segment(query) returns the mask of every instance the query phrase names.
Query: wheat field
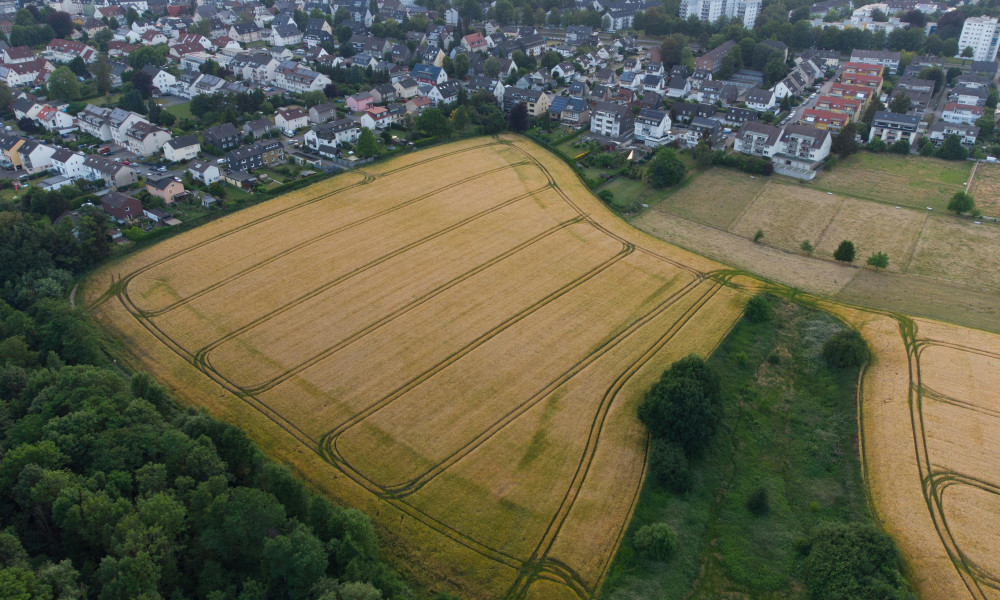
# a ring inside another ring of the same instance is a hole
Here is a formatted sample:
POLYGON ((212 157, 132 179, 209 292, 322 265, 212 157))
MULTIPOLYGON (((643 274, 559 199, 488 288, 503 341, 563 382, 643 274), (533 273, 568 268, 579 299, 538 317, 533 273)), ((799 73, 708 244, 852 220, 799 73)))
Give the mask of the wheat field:
POLYGON ((84 292, 98 319, 121 337, 138 360, 182 397, 246 428, 269 452, 296 467, 312 484, 339 500, 368 511, 391 540, 396 556, 412 556, 427 581, 451 581, 464 597, 594 597, 620 541, 643 478, 647 436, 633 415, 640 395, 670 363, 692 352, 708 356, 740 316, 746 293, 704 275, 720 266, 641 234, 612 218, 562 163, 520 139, 480 138, 416 153, 338 177, 226 217, 108 266, 88 281, 84 292))
MULTIPOLYGON (((464 598, 594 599, 626 529, 643 480, 647 438, 634 413, 642 394, 670 363, 690 353, 709 355, 740 317, 747 296, 768 288, 829 310, 862 332, 874 353, 859 386, 859 450, 876 520, 896 539, 908 563, 908 576, 924 599, 1000 599, 996 542, 1000 529, 1000 395, 1000 337, 943 323, 848 306, 757 280, 632 228, 608 212, 562 161, 520 137, 470 139, 415 153, 337 177, 214 221, 105 266, 82 284, 84 300, 99 322, 126 346, 122 357, 159 378, 183 400, 240 426, 274 457, 294 467, 317 491, 371 514, 405 574, 433 588, 444 582, 464 598)), ((784 242, 836 228, 841 199, 814 194, 824 221, 784 242)), ((787 200, 763 194, 735 227, 759 228, 751 219, 780 215, 787 200)), ((678 243, 710 231, 650 227, 651 232, 678 243)), ((825 294, 839 274, 817 269, 815 293, 825 294)), ((773 268, 798 268, 794 254, 773 253, 773 268)))

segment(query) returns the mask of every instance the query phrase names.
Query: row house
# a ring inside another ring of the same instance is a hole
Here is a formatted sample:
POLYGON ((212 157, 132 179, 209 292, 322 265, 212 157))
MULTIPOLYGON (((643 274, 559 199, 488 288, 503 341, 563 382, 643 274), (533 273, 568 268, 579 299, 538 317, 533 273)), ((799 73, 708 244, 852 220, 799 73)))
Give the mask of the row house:
POLYGON ((979 106, 953 103, 946 103, 941 116, 941 121, 952 124, 972 124, 984 115, 985 111, 984 107, 979 106))
POLYGON ((841 82, 845 84, 870 88, 874 91, 876 95, 880 95, 884 79, 880 76, 875 76, 863 74, 848 74, 844 73, 841 78, 841 82))
POLYGON ((777 150, 777 144, 782 129, 776 126, 756 121, 752 121, 743 124, 737 133, 734 140, 734 149, 739 152, 750 155, 767 158, 771 158, 777 150))
POLYGON ((834 132, 838 132, 851 121, 850 117, 846 114, 811 108, 804 110, 798 122, 805 125, 809 125, 818 129, 829 130, 834 132))
POLYGON ((733 49, 736 45, 736 41, 728 40, 710 51, 695 59, 695 67, 701 69, 705 69, 714 73, 721 67, 722 61, 733 49))
POLYGON ((362 92, 345 97, 345 104, 350 111, 357 112, 363 111, 372 107, 375 102, 373 95, 369 92, 362 92))
POLYGON ((46 48, 46 53, 54 60, 58 62, 69 62, 79 56, 85 63, 89 64, 95 61, 98 55, 98 51, 92 47, 77 41, 60 39, 53 39, 48 44, 46 48))
POLYGON ((829 89, 828 95, 837 98, 850 98, 862 101, 862 107, 860 112, 863 114, 871 100, 876 95, 871 87, 853 85, 842 83, 833 83, 829 89))
POLYGON ((342 144, 354 144, 360 136, 361 127, 355 119, 346 118, 337 120, 311 128, 304 136, 305 145, 322 156, 331 157, 335 155, 337 147, 342 144))
POLYGON ((258 142, 232 150, 226 154, 226 165, 229 171, 244 171, 248 172, 258 168, 285 163, 283 144, 279 140, 272 141, 258 142))
POLYGON ((210 39, 200 34, 186 33, 182 33, 178 37, 171 41, 169 43, 171 47, 182 44, 196 44, 202 47, 203 51, 209 51, 214 50, 215 46, 210 39))
POLYGON ((77 122, 80 130, 104 141, 112 141, 122 146, 126 145, 125 134, 136 122, 147 122, 144 117, 136 113, 118 108, 112 109, 103 108, 88 104, 77 116, 77 122))
POLYGON ((643 108, 636 117, 634 123, 634 136, 636 141, 640 141, 650 148, 666 144, 670 141, 670 134, 672 123, 668 112, 649 108, 643 108))
POLYGON ((917 135, 917 129, 920 122, 920 117, 913 115, 900 114, 887 111, 877 111, 872 122, 868 141, 870 142, 877 138, 890 145, 900 140, 905 140, 912 145, 917 135))
POLYGON ((985 106, 988 96, 988 90, 983 88, 974 88, 966 86, 957 86, 948 92, 948 101, 952 103, 981 106, 985 106))
POLYGON ((965 125, 948 123, 939 121, 927 129, 928 137, 935 146, 939 146, 949 137, 953 135, 958 136, 960 141, 964 147, 971 148, 976 143, 979 132, 979 127, 974 125, 965 125))
POLYGON ((327 75, 316 72, 301 66, 297 65, 291 68, 287 67, 278 68, 275 72, 274 81, 275 85, 291 92, 301 92, 319 91, 323 90, 325 86, 331 83, 331 79, 327 75))
POLYGON ((38 58, 27 62, 16 63, 0 66, 0 79, 10 87, 24 86, 29 85, 40 85, 46 82, 48 77, 54 70, 54 66, 43 58, 38 58))
POLYGON ((920 116, 924 115, 929 107, 933 97, 930 92, 919 92, 897 88, 890 94, 889 103, 898 98, 904 96, 909 99, 910 103, 908 111, 920 116))
POLYGON ((855 122, 859 120, 863 114, 865 103, 857 98, 851 98, 822 95, 817 98, 814 108, 825 111, 844 114, 848 116, 850 120, 855 122))
POLYGON ((881 77, 883 74, 883 67, 880 65, 870 64, 858 62, 847 62, 844 67, 843 72, 845 74, 857 74, 881 77))
POLYGON ((87 155, 84 159, 84 166, 87 170, 88 179, 95 180, 103 180, 107 186, 113 189, 126 187, 138 181, 137 173, 133 168, 108 159, 99 155, 87 155))
POLYGON ((591 112, 590 131, 596 134, 609 137, 629 137, 633 135, 635 128, 635 118, 630 108, 626 106, 605 102, 596 102, 591 112))
MULTIPOLYGON (((908 77, 904 76, 899 78, 896 87, 898 89, 923 93, 933 93, 935 85, 934 80, 922 79, 915 77, 908 77)), ((959 76, 956 81, 963 79, 959 76)))
POLYGON ((901 58, 901 52, 855 49, 852 53, 850 60, 853 63, 862 63, 881 66, 890 74, 894 74, 898 71, 901 58))
POLYGON ((32 61, 36 58, 34 53, 29 46, 16 46, 12 47, 8 46, 0 52, 0 60, 6 65, 14 64, 32 61))

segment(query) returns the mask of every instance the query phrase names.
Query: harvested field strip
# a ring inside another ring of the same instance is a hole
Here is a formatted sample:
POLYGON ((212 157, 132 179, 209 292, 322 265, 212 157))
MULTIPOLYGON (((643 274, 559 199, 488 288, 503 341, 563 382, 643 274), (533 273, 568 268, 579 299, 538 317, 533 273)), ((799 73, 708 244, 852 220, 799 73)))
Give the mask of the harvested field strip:
POLYGON ((908 271, 947 280, 966 281, 995 291, 1000 289, 1000 272, 996 268, 1000 255, 1000 228, 987 225, 973 225, 967 222, 952 219, 934 218, 926 223, 909 267, 908 271))
POLYGON ((751 179, 749 175, 732 170, 716 168, 692 177, 660 202, 658 208, 698 222, 725 230, 735 225, 739 217, 761 192, 767 183, 767 178, 759 177, 751 179))
MULTIPOLYGON (((157 278, 151 282, 141 275, 133 283, 137 294, 147 301, 147 315, 155 316, 227 285, 233 281, 264 267, 279 268, 281 259, 295 259, 304 248, 314 252, 325 247, 321 243, 358 228, 380 226, 385 221, 400 219, 444 203, 450 197, 443 192, 461 193, 464 188, 473 200, 476 180, 482 176, 501 175, 510 182, 503 182, 514 192, 520 179, 515 165, 507 165, 462 180, 443 188, 432 189, 400 203, 391 201, 396 195, 388 194, 379 202, 379 194, 357 194, 352 197, 353 203, 341 211, 337 205, 330 215, 300 215, 304 222, 288 219, 280 223, 268 224, 269 230, 265 236, 256 228, 247 229, 241 238, 225 241, 226 254, 212 244, 199 249, 198 254, 156 269, 157 278), (156 306, 145 297, 153 292, 161 290, 169 283, 169 293, 165 295, 178 299, 165 306, 156 306), (200 266, 216 263, 222 267, 213 269, 200 266), (191 269, 188 262, 194 260, 200 268, 191 269), (303 241, 290 244, 296 238, 303 241), (261 239, 272 240, 269 245, 261 239)), ((399 193, 410 185, 405 181, 398 181, 399 193)), ((486 196, 479 187, 479 197, 486 196)))
MULTIPOLYGON (((483 209, 471 203, 462 210, 442 211, 442 222, 427 220, 408 228, 405 221, 399 224, 400 232, 397 237, 371 237, 372 231, 359 231, 340 245, 346 256, 334 255, 328 251, 310 255, 310 263, 295 270, 272 267, 277 270, 265 285, 257 284, 256 279, 249 279, 227 289, 230 296, 214 294, 191 306, 191 315, 203 316, 231 329, 231 333, 203 346, 198 353, 199 357, 204 356, 226 341, 332 288, 390 260, 446 235, 497 211, 531 197, 526 194, 469 214, 473 210, 483 209), (247 302, 249 308, 234 312, 229 301, 230 297, 238 297, 247 302), (304 286, 314 284, 316 280, 325 282, 311 289, 304 286)), ((186 315, 178 317, 183 324, 186 315)))
POLYGON ((975 170, 975 174, 971 183, 969 194, 973 196, 976 202, 976 206, 986 215, 1000 217, 1000 165, 979 162, 975 170))
POLYGON ((991 581, 995 586, 1000 580, 1000 553, 996 552, 996 540, 1000 539, 1000 519, 996 519, 1000 512, 1000 489, 982 485, 953 477, 949 484, 937 486, 942 512, 948 520, 950 530, 962 555, 964 563, 981 578, 991 581))
POLYGON ((842 199, 819 191, 807 190, 794 186, 768 182, 742 215, 731 227, 732 232, 751 239, 759 229, 764 232, 764 242, 789 250, 797 250, 802 240, 816 242, 837 214, 843 201, 842 199))
POLYGON ((661 277, 641 277, 631 265, 637 258, 633 255, 498 334, 477 348, 340 436, 337 442, 338 451, 354 468, 367 473, 383 487, 401 485, 443 461, 466 441, 469 433, 484 430, 533 396, 548 374, 565 372, 620 336, 627 322, 641 319, 647 311, 647 299, 656 297, 689 280, 686 275, 678 282, 675 277, 665 283, 661 277), (384 436, 397 441, 396 447, 377 454, 367 452, 366 448, 384 436), (438 403, 439 398, 463 397, 463 403, 438 403), (425 430, 447 432, 437 436, 422 435, 425 430), (572 332, 574 345, 566 344, 566 331, 572 332), (516 354, 510 350, 520 345, 525 348, 516 354), (504 357, 503 361, 490 360, 496 357, 504 357))
POLYGON ((1000 390, 1000 355, 968 351, 963 349, 930 343, 921 347, 920 357, 922 366, 921 379, 923 387, 935 390, 947 390, 947 396, 980 409, 1000 412, 1000 397, 995 394, 996 390, 1000 390))
POLYGON ((924 436, 930 463, 934 470, 941 469, 962 474, 971 478, 991 482, 1000 482, 1000 449, 990 442, 1000 430, 1000 418, 978 411, 948 403, 937 402, 930 398, 922 398, 921 414, 924 425, 924 436), (956 426, 961 429, 961 434, 955 431, 956 426))

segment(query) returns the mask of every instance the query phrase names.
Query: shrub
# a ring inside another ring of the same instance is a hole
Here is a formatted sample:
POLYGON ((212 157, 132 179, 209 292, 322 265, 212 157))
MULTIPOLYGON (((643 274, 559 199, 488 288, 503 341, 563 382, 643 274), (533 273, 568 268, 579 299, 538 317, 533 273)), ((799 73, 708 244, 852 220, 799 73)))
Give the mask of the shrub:
POLYGON ((599 198, 606 203, 611 203, 614 198, 613 192, 609 190, 603 190, 598 193, 599 198))
POLYGON ((662 439, 654 439, 651 445, 650 458, 650 472, 657 482, 669 491, 680 494, 687 492, 691 485, 691 475, 688 461, 683 451, 678 445, 662 439))
POLYGON ((633 543, 638 553, 643 557, 655 560, 667 560, 677 546, 677 533, 669 524, 660 522, 643 526, 634 534, 633 543))
POLYGON ((891 538, 872 524, 853 523, 849 524, 825 524, 820 526, 800 548, 806 555, 804 562, 804 579, 812 598, 827 600, 845 600, 857 598, 890 598, 897 600, 913 598, 899 570, 899 554, 891 538))
POLYGON ((753 238, 753 242, 758 244, 760 240, 764 237, 764 233, 762 229, 758 229, 756 233, 754 234, 753 238))
POLYGON ((760 323, 768 321, 771 319, 773 311, 770 299, 764 294, 760 293, 752 297, 747 303, 745 309, 745 314, 748 320, 753 323, 760 323))
POLYGON ((746 506, 750 513, 756 516, 766 516, 770 511, 769 500, 767 490, 762 487, 751 493, 746 503, 746 506))
POLYGON ((860 366, 868 359, 868 350, 867 345, 860 333, 855 330, 843 330, 831 336, 823 346, 822 355, 827 364, 833 368, 842 368, 860 366))
POLYGON ((813 251, 813 247, 811 243, 807 240, 803 240, 800 245, 800 248, 803 252, 811 254, 813 251))

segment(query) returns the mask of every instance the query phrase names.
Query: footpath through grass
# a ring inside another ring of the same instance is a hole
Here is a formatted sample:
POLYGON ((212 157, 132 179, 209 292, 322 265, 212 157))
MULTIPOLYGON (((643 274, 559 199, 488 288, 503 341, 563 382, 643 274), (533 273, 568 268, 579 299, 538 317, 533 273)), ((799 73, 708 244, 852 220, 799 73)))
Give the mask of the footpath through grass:
POLYGON ((795 547, 821 522, 870 523, 857 453, 855 395, 858 369, 830 370, 820 356, 825 340, 846 327, 829 315, 785 301, 776 302, 773 321, 755 324, 743 319, 708 361, 722 377, 725 416, 709 453, 692 464, 693 486, 685 496, 664 491, 648 477, 631 523, 602 592, 602 598, 627 599, 718 598, 722 597, 805 598, 808 593, 801 580, 801 558, 795 547), (679 546, 667 562, 639 558, 632 545, 633 533, 644 525, 663 521, 675 527, 679 546), (750 495, 762 488, 767 491, 769 514, 755 517, 746 506, 750 495), (757 392, 740 394, 749 387, 757 392))

